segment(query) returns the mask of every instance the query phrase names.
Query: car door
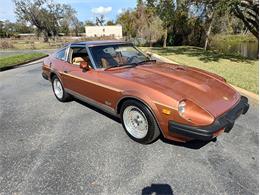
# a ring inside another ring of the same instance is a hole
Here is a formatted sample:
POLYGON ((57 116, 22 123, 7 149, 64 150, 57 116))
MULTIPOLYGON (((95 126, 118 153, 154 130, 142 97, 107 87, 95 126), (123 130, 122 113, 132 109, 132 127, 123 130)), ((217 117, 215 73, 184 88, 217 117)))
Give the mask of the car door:
MULTIPOLYGON (((107 101, 107 96, 103 96, 106 94, 113 93, 109 88, 109 87, 104 84, 100 83, 100 78, 99 80, 100 73, 93 68, 91 64, 90 65, 90 69, 87 71, 83 71, 78 64, 73 63, 73 59, 80 56, 84 58, 86 54, 88 59, 88 54, 86 50, 85 46, 71 46, 68 52, 68 58, 66 62, 64 62, 63 71, 63 78, 65 90, 81 99, 86 100, 90 103, 93 103, 98 106, 102 106, 101 105, 109 111, 114 111, 111 103, 107 101)), ((91 63, 89 60, 88 63, 91 63)))
POLYGON ((73 63, 73 59, 76 58, 83 58, 87 57, 86 47, 84 46, 70 46, 68 50, 67 60, 64 62, 63 67, 63 71, 62 76, 63 74, 64 87, 68 90, 79 95, 83 95, 88 97, 90 93, 90 91, 85 89, 89 88, 87 80, 92 80, 92 75, 90 70, 87 75, 85 71, 83 74, 83 70, 80 67, 80 63, 73 63))

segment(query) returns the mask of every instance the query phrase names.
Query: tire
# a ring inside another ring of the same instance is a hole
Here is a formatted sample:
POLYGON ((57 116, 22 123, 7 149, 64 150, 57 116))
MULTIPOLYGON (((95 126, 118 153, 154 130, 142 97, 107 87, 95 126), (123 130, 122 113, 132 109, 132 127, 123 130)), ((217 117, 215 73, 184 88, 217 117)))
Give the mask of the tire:
POLYGON ((52 78, 52 86, 53 92, 56 98, 61 102, 66 102, 70 100, 71 100, 71 95, 69 94, 65 91, 61 81, 60 80, 55 74, 52 78))
POLYGON ((133 140, 139 143, 144 144, 148 144, 153 142, 159 137, 160 133, 160 131, 156 121, 153 115, 149 109, 142 103, 138 101, 132 100, 128 100, 123 103, 123 104, 120 111, 120 115, 122 124, 128 136, 133 140))

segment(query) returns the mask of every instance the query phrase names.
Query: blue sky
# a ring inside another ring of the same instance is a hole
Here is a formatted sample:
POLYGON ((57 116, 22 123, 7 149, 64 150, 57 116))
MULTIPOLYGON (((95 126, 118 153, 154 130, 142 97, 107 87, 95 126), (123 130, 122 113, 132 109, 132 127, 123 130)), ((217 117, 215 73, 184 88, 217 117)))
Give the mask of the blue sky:
MULTIPOLYGON (((77 12, 78 19, 81 21, 90 20, 94 20, 94 19, 97 14, 95 13, 106 13, 105 15, 106 19, 113 20, 115 20, 116 17, 121 10, 129 8, 134 8, 136 4, 136 0, 53 0, 56 2, 70 4, 77 12)), ((16 18, 14 11, 15 8, 13 3, 12 0, 0 0, 1 1, 0 12, 0 20, 9 20, 13 22, 17 19, 16 18)))

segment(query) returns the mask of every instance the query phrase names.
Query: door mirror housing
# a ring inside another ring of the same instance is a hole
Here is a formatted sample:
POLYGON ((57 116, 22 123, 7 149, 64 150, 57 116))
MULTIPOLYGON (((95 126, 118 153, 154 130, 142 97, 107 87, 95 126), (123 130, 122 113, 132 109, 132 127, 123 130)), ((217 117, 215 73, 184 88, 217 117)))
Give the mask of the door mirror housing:
POLYGON ((146 51, 146 55, 150 58, 152 57, 152 53, 148 51, 147 53, 146 51))
POLYGON ((80 63, 80 67, 83 71, 84 72, 88 71, 89 70, 89 66, 87 62, 83 61, 81 62, 80 63))

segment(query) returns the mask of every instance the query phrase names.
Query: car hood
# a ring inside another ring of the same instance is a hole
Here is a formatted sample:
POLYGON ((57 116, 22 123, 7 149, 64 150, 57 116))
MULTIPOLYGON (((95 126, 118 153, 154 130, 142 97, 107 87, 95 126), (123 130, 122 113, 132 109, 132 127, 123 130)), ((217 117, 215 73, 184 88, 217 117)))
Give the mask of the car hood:
POLYGON ((141 65, 134 68, 122 68, 111 72, 114 76, 133 81, 144 85, 154 89, 161 92, 168 96, 172 97, 178 101, 185 99, 191 100, 198 105, 209 112, 216 117, 222 114, 228 110, 236 104, 240 98, 240 94, 238 93, 230 86, 220 77, 204 71, 190 67, 171 64, 163 63, 158 63, 156 64, 151 64, 141 65))

